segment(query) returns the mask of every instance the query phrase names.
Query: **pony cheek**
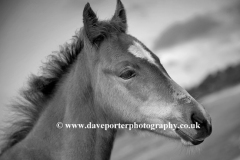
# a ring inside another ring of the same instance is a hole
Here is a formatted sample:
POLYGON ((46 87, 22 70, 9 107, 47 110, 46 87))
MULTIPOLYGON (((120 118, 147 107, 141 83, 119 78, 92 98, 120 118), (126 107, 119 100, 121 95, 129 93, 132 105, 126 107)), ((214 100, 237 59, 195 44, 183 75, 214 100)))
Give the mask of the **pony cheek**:
POLYGON ((139 102, 140 100, 140 104, 139 105, 146 102, 149 98, 150 94, 147 93, 150 93, 145 87, 144 85, 138 85, 132 84, 130 85, 129 84, 125 85, 125 86, 131 96, 135 98, 134 99, 138 100, 139 102))
POLYGON ((113 113, 114 117, 112 117, 116 120, 119 120, 120 122, 125 123, 133 121, 135 121, 138 114, 138 107, 142 102, 142 101, 131 95, 131 93, 126 89, 124 85, 115 82, 109 81, 104 81, 108 83, 105 83, 98 86, 102 86, 103 87, 98 89, 98 90, 100 97, 98 95, 98 102, 102 102, 101 103, 102 108, 104 108, 105 112, 109 112, 113 113))

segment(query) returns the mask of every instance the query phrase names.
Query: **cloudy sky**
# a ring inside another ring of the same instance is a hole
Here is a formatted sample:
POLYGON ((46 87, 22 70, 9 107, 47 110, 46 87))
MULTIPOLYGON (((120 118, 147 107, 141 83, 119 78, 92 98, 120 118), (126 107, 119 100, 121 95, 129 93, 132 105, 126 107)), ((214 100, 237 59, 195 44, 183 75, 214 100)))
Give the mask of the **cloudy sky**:
MULTIPOLYGON (((190 87, 198 83, 208 74, 231 64, 238 63, 240 59, 240 1, 232 0, 122 0, 127 11, 128 23, 129 28, 128 32, 140 40, 159 56, 161 61, 174 80, 185 87, 190 87)), ((38 69, 42 62, 46 60, 46 56, 57 50, 59 46, 70 40, 74 34, 82 25, 82 10, 87 0, 1 0, 0 5, 0 108, 9 103, 12 98, 18 94, 18 90, 26 85, 27 79, 31 73, 38 73, 38 69)), ((113 15, 115 8, 116 0, 88 0, 96 13, 100 19, 108 19, 113 15)))

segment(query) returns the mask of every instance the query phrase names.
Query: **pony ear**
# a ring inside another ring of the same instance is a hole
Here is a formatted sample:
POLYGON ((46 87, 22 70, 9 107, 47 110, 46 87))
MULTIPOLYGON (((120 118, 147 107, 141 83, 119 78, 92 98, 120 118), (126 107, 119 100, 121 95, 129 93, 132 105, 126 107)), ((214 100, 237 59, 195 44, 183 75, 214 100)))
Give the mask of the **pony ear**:
POLYGON ((122 0, 117 0, 117 3, 115 13, 112 19, 112 21, 118 22, 121 27, 124 33, 125 31, 126 33, 127 26, 127 22, 126 13, 123 5, 121 1, 122 0))
POLYGON ((84 29, 88 38, 91 43, 94 43, 94 41, 96 37, 99 33, 95 33, 97 32, 97 29, 96 29, 98 25, 98 19, 96 15, 92 9, 89 3, 87 3, 84 8, 83 13, 83 19, 84 29))

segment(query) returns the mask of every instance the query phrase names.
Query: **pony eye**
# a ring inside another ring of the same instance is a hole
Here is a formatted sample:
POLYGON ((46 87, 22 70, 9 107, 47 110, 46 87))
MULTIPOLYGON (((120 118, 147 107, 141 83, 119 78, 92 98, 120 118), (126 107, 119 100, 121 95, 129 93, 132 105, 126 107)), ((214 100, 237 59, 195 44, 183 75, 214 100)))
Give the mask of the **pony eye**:
POLYGON ((136 72, 133 70, 128 70, 130 69, 124 71, 120 74, 119 78, 120 77, 123 79, 129 79, 136 76, 136 72))

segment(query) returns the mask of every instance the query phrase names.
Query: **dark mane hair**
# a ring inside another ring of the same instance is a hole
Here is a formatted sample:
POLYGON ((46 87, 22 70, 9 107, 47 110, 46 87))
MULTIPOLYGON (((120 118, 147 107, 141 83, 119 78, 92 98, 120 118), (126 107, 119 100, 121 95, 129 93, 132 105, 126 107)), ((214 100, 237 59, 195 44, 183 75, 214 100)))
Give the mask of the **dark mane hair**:
POLYGON ((79 30, 72 39, 72 41, 70 44, 66 43, 65 45, 61 46, 59 52, 53 52, 54 54, 48 56, 49 61, 43 64, 45 65, 41 67, 42 72, 40 76, 35 75, 31 75, 28 84, 28 88, 21 91, 20 94, 20 101, 12 106, 13 111, 17 113, 22 119, 12 123, 12 125, 8 128, 5 136, 6 142, 3 149, 5 150, 10 147, 17 143, 26 137, 26 136, 31 130, 35 124, 44 109, 44 104, 46 104, 51 97, 55 90, 59 82, 62 78, 68 71, 72 65, 83 48, 83 42, 81 34, 81 30, 79 30))
MULTIPOLYGON (((84 39, 86 35, 83 27, 74 35, 70 44, 66 43, 66 44, 60 47, 60 51, 56 52, 48 57, 49 61, 42 66, 42 74, 38 76, 36 75, 32 75, 28 83, 29 87, 21 92, 21 98, 19 102, 12 106, 13 111, 17 113, 21 119, 13 122, 10 122, 11 124, 10 128, 6 128, 6 130, 3 139, 5 142, 2 146, 2 151, 6 150, 14 145, 24 139, 31 130, 39 118, 44 109, 45 104, 50 100, 53 94, 56 89, 59 82, 70 69, 72 65, 75 61, 83 49, 84 45, 84 39)), ((97 35, 99 41, 118 34, 124 32, 121 25, 116 21, 101 21, 96 29, 97 33, 102 33, 97 35)))

